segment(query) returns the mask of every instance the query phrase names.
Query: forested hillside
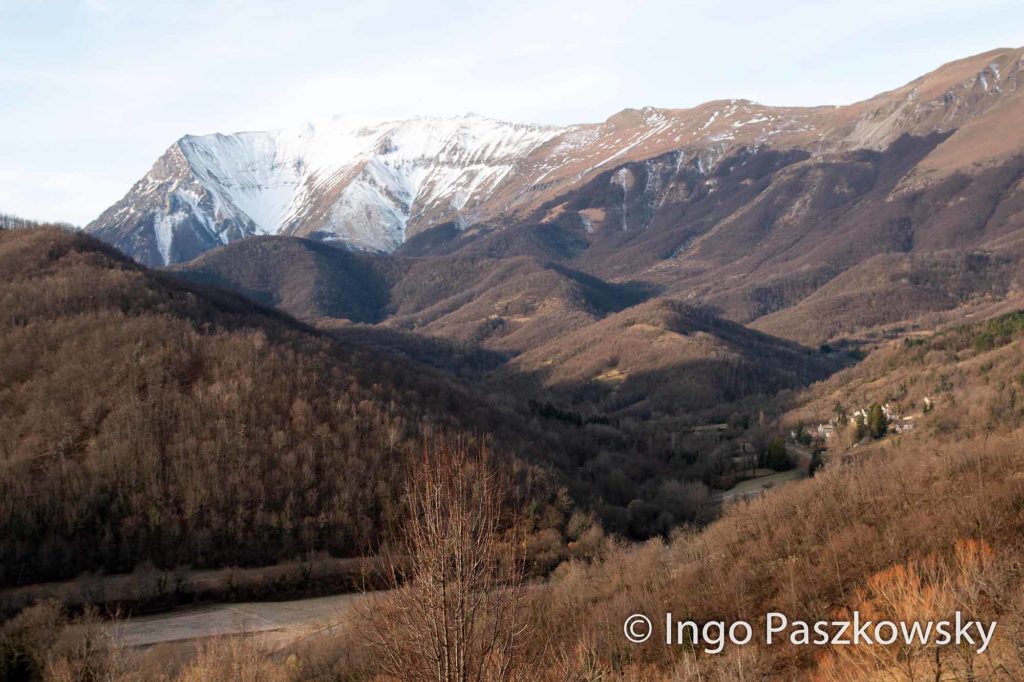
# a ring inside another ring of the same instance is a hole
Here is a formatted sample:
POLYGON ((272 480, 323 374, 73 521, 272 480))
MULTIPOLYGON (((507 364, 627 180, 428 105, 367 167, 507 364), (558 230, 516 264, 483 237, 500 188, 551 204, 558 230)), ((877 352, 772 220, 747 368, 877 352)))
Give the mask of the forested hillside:
MULTIPOLYGON (((746 503, 730 505, 723 517, 702 530, 678 529, 671 537, 633 545, 591 534, 577 540, 593 551, 564 561, 545 582, 533 585, 517 599, 516 622, 525 624, 511 667, 519 680, 612 679, 636 682, 679 680, 801 679, 826 681, 939 679, 1016 680, 1024 673, 1024 573, 1021 568, 1024 551, 1024 461, 1021 444, 1024 321, 1018 312, 894 343, 873 353, 866 361, 808 389, 790 419, 812 417, 842 393, 853 407, 865 401, 901 401, 906 410, 919 409, 914 430, 849 441, 838 439, 828 448, 826 462, 814 477, 746 503), (983 654, 969 646, 927 644, 900 646, 799 646, 784 640, 767 647, 760 636, 744 647, 726 643, 721 653, 706 654, 700 646, 667 646, 658 637, 638 646, 622 638, 622 622, 636 612, 658 619, 665 611, 698 623, 748 621, 763 632, 765 613, 776 610, 795 620, 849 619, 855 609, 865 617, 907 622, 962 617, 997 623, 992 643, 983 654)), ((247 640, 209 642, 183 660, 159 648, 118 654, 116 650, 68 650, 54 660, 83 669, 124 670, 115 679, 135 680, 138 671, 171 681, 230 674, 242 666, 270 679, 377 679, 382 661, 367 654, 366 636, 359 630, 379 622, 373 610, 312 640, 295 642, 282 657, 247 640)), ((61 620, 41 606, 6 627, 8 641, 46 642, 61 620)), ((398 621, 389 632, 409 632, 398 621)))
POLYGON ((84 570, 126 571, 145 560, 164 567, 267 563, 322 550, 349 557, 364 553, 395 512, 396 479, 427 436, 437 431, 493 433, 507 464, 519 470, 517 494, 544 507, 555 494, 555 484, 542 469, 518 464, 511 452, 530 458, 532 445, 506 427, 515 422, 437 374, 404 366, 372 352, 326 338, 283 316, 234 295, 204 290, 143 269, 88 236, 48 228, 0 232, 0 581, 6 584, 70 577, 84 570))
MULTIPOLYGON (((728 485, 735 466, 713 439, 693 433, 687 424, 651 425, 604 414, 605 402, 588 407, 585 412, 534 399, 537 378, 507 370, 495 384, 479 384, 480 373, 493 370, 486 350, 377 327, 352 328, 338 339, 234 294, 142 268, 89 236, 54 228, 0 231, 0 424, 0 578, 6 585, 71 577, 87 571, 123 572, 149 561, 161 568, 269 564, 325 552, 341 557, 370 553, 381 530, 396 518, 397 481, 426 438, 443 432, 493 440, 497 460, 516 472, 510 502, 529 511, 532 553, 541 571, 567 555, 566 542, 596 524, 628 537, 647 538, 680 523, 707 521, 715 513, 709 486, 728 485), (452 369, 470 372, 471 382, 460 383, 452 369)), ((761 345, 760 355, 780 362, 740 381, 743 364, 724 359, 721 369, 737 378, 737 397, 782 386, 798 386, 820 374, 828 364, 808 351, 771 342, 734 325, 721 328, 697 316, 692 328, 664 331, 685 345, 688 333, 741 355, 748 336, 761 345)), ((608 311, 622 291, 583 279, 583 309, 608 311)), ((749 437, 762 444, 770 434, 748 416, 749 437)), ((729 437, 747 433, 739 421, 729 437)), ((576 280, 556 270, 550 276, 576 280)))

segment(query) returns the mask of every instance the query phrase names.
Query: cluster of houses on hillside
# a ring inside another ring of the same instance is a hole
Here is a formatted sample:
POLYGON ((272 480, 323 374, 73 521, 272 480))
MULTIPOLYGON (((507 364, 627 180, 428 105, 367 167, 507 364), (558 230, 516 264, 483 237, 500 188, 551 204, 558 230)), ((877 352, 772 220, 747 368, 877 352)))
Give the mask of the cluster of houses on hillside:
MULTIPOLYGON (((806 431, 813 439, 825 442, 834 439, 839 428, 844 425, 849 428, 855 428, 860 424, 868 424, 870 407, 863 407, 846 416, 845 420, 841 420, 838 416, 832 418, 828 421, 807 427, 806 431)), ((903 415, 897 406, 891 403, 885 403, 880 406, 886 421, 888 432, 896 434, 911 432, 915 426, 915 422, 919 415, 903 415)), ((935 399, 926 396, 924 400, 924 412, 928 412, 934 407, 935 399)), ((795 440, 798 435, 795 431, 790 434, 795 440)))
MULTIPOLYGON (((889 431, 897 434, 913 430, 915 417, 914 415, 902 416, 897 407, 889 403, 881 404, 881 410, 886 422, 889 431)), ((869 408, 861 408, 854 412, 849 418, 849 424, 855 427, 858 423, 863 424, 867 424, 869 420, 869 408)))

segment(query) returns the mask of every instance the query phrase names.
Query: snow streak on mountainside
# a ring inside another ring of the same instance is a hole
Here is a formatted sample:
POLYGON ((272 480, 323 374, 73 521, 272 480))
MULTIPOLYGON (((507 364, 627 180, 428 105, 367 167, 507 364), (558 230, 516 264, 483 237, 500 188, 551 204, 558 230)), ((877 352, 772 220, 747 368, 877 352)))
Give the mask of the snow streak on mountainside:
MULTIPOLYGON (((701 177, 713 177, 719 162, 737 150, 799 150, 813 159, 857 149, 883 151, 902 136, 955 132, 906 177, 907 186, 935 181, 956 172, 968 172, 1024 148, 1024 127, 1019 125, 1022 102, 1022 49, 1004 49, 953 62, 902 87, 843 107, 771 107, 744 100, 713 101, 690 109, 627 109, 600 123, 561 127, 506 123, 474 115, 451 118, 422 118, 363 125, 344 118, 284 131, 184 137, 171 147, 129 193, 86 228, 145 264, 162 265, 189 260, 211 248, 256 234, 285 234, 340 242, 357 249, 389 252, 422 231, 448 222, 462 228, 485 224, 502 227, 525 219, 541 206, 577 188, 602 173, 673 152, 677 169, 690 167, 701 177)), ((641 188, 629 188, 625 172, 610 181, 623 187, 623 207, 641 188)), ((577 218, 585 230, 598 229, 601 216, 581 212, 577 218)), ((627 229, 629 220, 620 220, 619 230, 627 229)))

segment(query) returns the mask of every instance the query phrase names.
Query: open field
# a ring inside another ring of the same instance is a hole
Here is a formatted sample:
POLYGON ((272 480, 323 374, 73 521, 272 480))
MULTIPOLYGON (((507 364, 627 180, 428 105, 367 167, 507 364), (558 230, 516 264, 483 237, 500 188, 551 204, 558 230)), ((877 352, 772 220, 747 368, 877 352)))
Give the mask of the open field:
POLYGON ((723 504, 745 500, 756 497, 768 490, 796 480, 800 480, 807 477, 807 472, 805 468, 798 467, 788 471, 780 472, 743 481, 732 488, 719 494, 715 497, 723 504))
POLYGON ((354 606, 365 597, 359 594, 345 594, 332 596, 281 602, 253 602, 192 607, 155 615, 115 621, 108 626, 109 634, 118 642, 127 648, 137 648, 169 643, 186 642, 208 638, 241 635, 258 637, 273 649, 279 649, 320 632, 328 632, 351 618, 354 606))
POLYGON ((715 498, 721 505, 752 499, 757 497, 766 491, 797 480, 801 480, 808 477, 809 466, 811 459, 811 453, 806 447, 798 443, 788 442, 787 447, 798 463, 793 469, 786 471, 757 476, 740 482, 728 490, 718 493, 715 498))

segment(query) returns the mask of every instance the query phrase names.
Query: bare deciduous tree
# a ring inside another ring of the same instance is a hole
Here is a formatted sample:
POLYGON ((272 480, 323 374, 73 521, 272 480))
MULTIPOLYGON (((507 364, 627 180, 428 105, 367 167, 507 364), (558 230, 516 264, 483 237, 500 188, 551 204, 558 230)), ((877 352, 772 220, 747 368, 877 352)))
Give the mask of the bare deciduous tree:
POLYGON ((381 551, 390 590, 371 601, 367 620, 370 645, 378 651, 381 671, 388 676, 407 681, 464 682, 518 679, 522 665, 524 617, 523 564, 516 521, 503 515, 502 506, 506 490, 501 477, 492 469, 487 448, 477 443, 439 438, 424 448, 423 456, 410 470, 406 487, 406 517, 395 544, 381 551))

